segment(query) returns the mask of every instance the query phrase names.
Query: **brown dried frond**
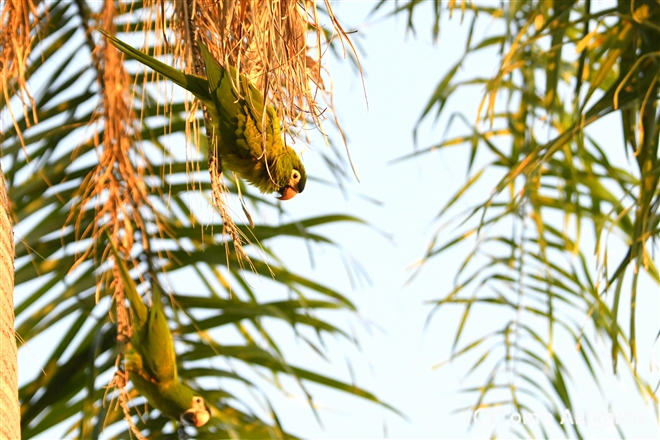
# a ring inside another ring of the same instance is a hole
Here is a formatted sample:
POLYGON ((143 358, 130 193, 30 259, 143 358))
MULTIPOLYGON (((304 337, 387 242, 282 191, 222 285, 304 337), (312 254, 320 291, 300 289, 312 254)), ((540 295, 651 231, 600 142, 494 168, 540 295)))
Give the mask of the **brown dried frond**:
MULTIPOLYGON (((96 254, 96 247, 102 243, 106 231, 117 249, 124 249, 128 256, 134 245, 135 229, 139 230, 144 250, 149 248, 147 225, 140 210, 146 208, 155 211, 148 198, 148 189, 144 179, 150 171, 149 162, 138 145, 140 130, 135 126, 137 118, 133 111, 134 98, 130 92, 131 79, 123 67, 122 56, 114 47, 110 48, 95 44, 90 35, 89 21, 81 10, 94 65, 98 75, 101 109, 95 113, 89 125, 94 129, 93 141, 98 155, 98 163, 83 180, 77 202, 72 210, 66 223, 75 222, 77 239, 92 238, 92 245, 77 258, 74 267, 96 254), (86 211, 94 211, 94 221, 84 230, 80 230, 86 211)), ((97 288, 97 297, 103 285, 112 292, 118 329, 119 354, 116 374, 109 386, 119 387, 118 403, 122 408, 127 422, 138 438, 142 438, 131 420, 125 387, 127 376, 120 371, 119 365, 131 336, 130 318, 124 299, 124 287, 115 267, 113 273, 107 271, 97 288)), ((97 18, 102 28, 108 32, 115 33, 114 20, 117 14, 114 1, 106 1, 97 18)), ((111 249, 106 246, 102 261, 106 261, 111 249)), ((158 215, 153 215, 154 221, 158 222, 158 215)))
POLYGON ((225 189, 221 175, 222 171, 219 158, 215 155, 210 155, 208 160, 209 166, 209 171, 212 184, 212 195, 215 205, 219 212, 223 223, 223 233, 226 233, 231 239, 234 245, 234 248, 239 260, 245 259, 249 262, 249 257, 242 247, 242 240, 240 231, 233 221, 224 198, 225 189))
MULTIPOLYGON (((115 265, 112 272, 112 278, 110 278, 110 272, 106 272, 105 277, 100 284, 109 286, 108 291, 113 292, 112 300, 115 305, 115 316, 117 327, 117 341, 120 355, 119 358, 123 356, 133 334, 128 308, 125 301, 125 295, 124 286, 119 275, 117 266, 115 265)), ((110 252, 106 249, 105 261, 110 253, 110 252)))
MULTIPOLYGON (((93 237, 95 244, 102 235, 101 223, 115 242, 123 241, 121 247, 132 250, 135 228, 141 231, 144 247, 148 248, 148 236, 145 222, 140 211, 141 206, 151 207, 145 182, 145 176, 149 162, 138 147, 136 139, 140 132, 135 126, 136 116, 133 111, 133 98, 130 94, 130 79, 123 67, 121 54, 115 49, 97 45, 92 55, 99 77, 102 106, 100 111, 95 113, 90 125, 95 128, 93 140, 97 148, 98 164, 86 178, 81 186, 82 193, 78 195, 79 201, 70 214, 68 221, 75 220, 78 239, 93 237), (83 213, 91 208, 95 209, 95 221, 91 223, 87 230, 79 231, 80 225, 84 217, 83 213), (103 132, 99 133, 99 121, 103 122, 102 126, 103 132)), ((99 16, 104 29, 112 34, 116 31, 113 20, 117 13, 113 2, 107 1, 99 16)), ((91 247, 77 259, 76 265, 86 260, 95 248, 91 247)))
MULTIPOLYGON (((5 0, 0 8, 0 95, 4 97, 5 106, 11 117, 21 144, 25 148, 24 140, 16 119, 9 103, 12 96, 18 96, 23 105, 24 119, 28 128, 37 121, 37 110, 27 84, 27 61, 31 51, 32 41, 37 33, 38 21, 34 18, 40 16, 34 0, 5 0), (32 121, 27 110, 32 107, 32 121)), ((47 6, 43 1, 40 6, 45 12, 47 6)))
MULTIPOLYGON (((129 425, 130 431, 140 440, 146 440, 132 420, 130 409, 128 405, 130 401, 130 396, 126 390, 126 385, 128 380, 126 372, 116 371, 114 376, 106 389, 106 394, 109 389, 115 388, 118 390, 117 405, 121 407, 125 419, 129 425)), ((106 417, 109 415, 109 410, 106 417)))
MULTIPOLYGON (((103 276, 98 286, 106 286, 107 291, 113 292, 112 299, 115 306, 117 329, 117 337, 118 353, 115 364, 115 373, 112 379, 106 388, 106 395, 110 389, 114 389, 118 390, 117 405, 121 407, 125 419, 129 425, 130 430, 140 439, 144 439, 139 430, 132 421, 130 409, 128 405, 130 401, 130 397, 126 389, 129 378, 129 373, 121 366, 126 350, 130 344, 130 340, 133 334, 128 308, 125 301, 125 286, 120 275, 118 266, 114 264, 112 271, 106 271, 103 276)), ((125 255, 129 256, 130 254, 124 246, 115 241, 114 247, 125 250, 125 255)), ((107 261, 112 251, 106 247, 102 260, 107 261)), ((104 403, 106 399, 104 394, 104 403)), ((111 401, 108 405, 112 405, 111 401)), ((130 240, 123 240, 126 242, 130 240)))

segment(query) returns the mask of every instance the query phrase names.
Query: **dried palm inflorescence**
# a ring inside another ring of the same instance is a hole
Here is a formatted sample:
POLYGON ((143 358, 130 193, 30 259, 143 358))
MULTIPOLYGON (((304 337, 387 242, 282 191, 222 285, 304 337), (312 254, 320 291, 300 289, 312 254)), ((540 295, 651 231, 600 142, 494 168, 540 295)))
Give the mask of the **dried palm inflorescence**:
MULTIPOLYGON (((6 0, 2 6, 0 16, 0 99, 7 103, 10 103, 10 96, 18 96, 23 105, 24 118, 28 127, 33 123, 38 122, 37 115, 37 110, 27 84, 27 63, 33 40, 38 32, 40 24, 31 18, 39 15, 34 0, 6 0), (32 120, 27 110, 32 107, 32 120)), ((24 146, 21 130, 18 126, 10 105, 5 105, 8 111, 17 131, 17 135, 24 146)))
MULTIPOLYGON (((101 220, 105 219, 104 224, 114 241, 119 241, 119 231, 123 231, 121 247, 125 249, 133 249, 134 227, 146 233, 146 225, 138 208, 142 206, 150 206, 147 189, 144 183, 145 171, 148 162, 135 145, 135 138, 140 133, 134 126, 136 119, 128 94, 130 78, 123 68, 120 54, 113 50, 104 50, 99 47, 93 54, 93 59, 99 74, 100 89, 102 101, 101 110, 95 114, 96 120, 103 120, 102 133, 95 132, 94 143, 103 147, 98 150, 98 164, 94 172, 85 177, 94 185, 84 183, 80 186, 87 191, 80 195, 81 206, 95 201, 96 217, 98 221, 93 223, 94 231, 82 231, 81 237, 91 235, 98 237, 101 220)), ((114 31, 113 19, 116 14, 113 3, 107 1, 100 15, 106 29, 114 31)), ((147 235, 142 233, 142 245, 148 250, 147 235)), ((87 256, 80 256, 79 261, 83 261, 87 256)), ((99 124, 94 125, 98 130, 99 124)))
MULTIPOLYGON (((95 220, 91 225, 93 229, 79 232, 80 237, 103 237, 103 230, 107 231, 108 235, 118 248, 130 251, 134 247, 135 229, 139 230, 143 249, 149 250, 147 224, 139 210, 147 207, 152 209, 144 179, 149 163, 135 143, 140 131, 135 127, 136 116, 133 110, 131 97, 128 92, 131 81, 123 67, 121 55, 116 50, 107 50, 102 46, 97 46, 91 56, 99 75, 100 91, 102 101, 101 110, 95 113, 95 122, 102 121, 102 132, 95 131, 94 141, 97 146, 98 163, 93 172, 87 175, 81 187, 85 190, 80 196, 79 208, 72 210, 71 220, 75 214, 88 208, 94 202, 95 220)), ((131 419, 128 407, 129 396, 125 389, 127 376, 119 367, 127 344, 131 336, 131 327, 123 293, 124 289, 119 276, 106 272, 104 281, 97 284, 97 295, 104 285, 109 292, 113 292, 119 351, 116 362, 117 370, 107 389, 118 388, 117 403, 122 409, 131 430, 138 438, 144 438, 131 419)), ((104 29, 115 33, 114 19, 117 14, 114 3, 107 1, 98 15, 104 29)), ((78 258, 77 263, 85 262, 100 240, 93 240, 94 245, 78 258)), ((91 29, 85 19, 85 14, 81 10, 87 38, 91 38, 91 29)), ((158 223, 158 216, 150 216, 150 220, 158 223)), ((106 247, 103 262, 110 251, 106 247)), ((93 124, 97 131, 101 125, 93 124)), ((89 46, 94 47, 91 40, 89 46)), ((79 214, 78 219, 84 218, 79 214)))

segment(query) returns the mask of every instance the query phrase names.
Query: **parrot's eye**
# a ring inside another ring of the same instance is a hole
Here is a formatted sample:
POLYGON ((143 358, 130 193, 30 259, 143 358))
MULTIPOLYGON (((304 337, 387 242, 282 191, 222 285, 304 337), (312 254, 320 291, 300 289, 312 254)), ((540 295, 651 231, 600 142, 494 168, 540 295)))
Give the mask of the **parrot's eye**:
POLYGON ((293 180, 298 181, 300 178, 300 173, 299 171, 294 169, 291 176, 293 180))

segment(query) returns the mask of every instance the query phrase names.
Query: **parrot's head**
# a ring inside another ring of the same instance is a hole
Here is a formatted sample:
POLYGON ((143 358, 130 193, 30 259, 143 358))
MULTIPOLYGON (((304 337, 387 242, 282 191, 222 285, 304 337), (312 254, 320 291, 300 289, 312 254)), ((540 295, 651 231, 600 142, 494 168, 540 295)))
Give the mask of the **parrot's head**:
POLYGON ((279 200, 289 200, 299 193, 303 192, 306 182, 306 175, 305 168, 298 154, 291 148, 287 147, 286 152, 278 159, 276 167, 278 171, 277 176, 277 182, 279 186, 278 191, 280 195, 279 200))
POLYGON ((184 425, 200 427, 206 424, 209 420, 211 416, 210 408, 203 398, 200 396, 195 395, 192 399, 192 406, 180 416, 180 420, 184 425))

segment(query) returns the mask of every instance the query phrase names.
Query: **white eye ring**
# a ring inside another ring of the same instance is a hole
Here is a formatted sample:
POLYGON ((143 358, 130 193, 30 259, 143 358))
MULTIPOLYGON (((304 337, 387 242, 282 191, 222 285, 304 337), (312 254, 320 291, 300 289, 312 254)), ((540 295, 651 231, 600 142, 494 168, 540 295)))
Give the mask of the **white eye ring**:
POLYGON ((297 170, 293 170, 292 177, 293 179, 298 180, 300 177, 300 175, 298 171, 297 170))

